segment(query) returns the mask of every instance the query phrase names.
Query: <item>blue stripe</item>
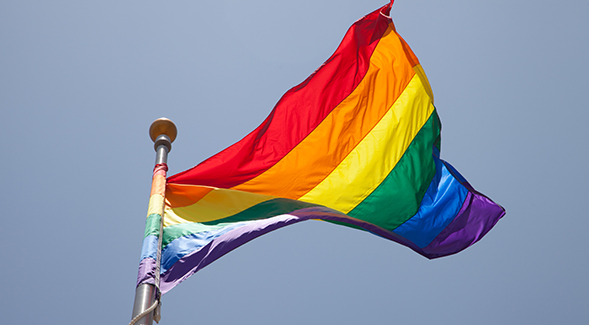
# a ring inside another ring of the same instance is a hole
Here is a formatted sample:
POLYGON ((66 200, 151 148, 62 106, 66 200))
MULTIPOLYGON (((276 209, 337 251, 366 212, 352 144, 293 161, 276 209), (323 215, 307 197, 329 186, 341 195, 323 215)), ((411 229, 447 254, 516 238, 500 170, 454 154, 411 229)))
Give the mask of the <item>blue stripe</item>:
POLYGON ((168 269, 175 263, 184 256, 197 250, 208 244, 215 239, 228 232, 235 229, 252 222, 256 220, 244 222, 227 224, 227 226, 219 229, 209 231, 205 231, 184 236, 175 239, 171 242, 163 249, 160 273, 164 273, 168 269))
POLYGON ((466 179, 449 163, 447 161, 443 161, 444 164, 449 170, 454 177, 458 179, 458 181, 462 184, 468 183, 466 179))
POLYGON ((468 191, 450 172, 438 157, 434 154, 434 160, 436 168, 436 173, 422 200, 419 210, 414 216, 394 230, 394 233, 402 236, 411 241, 421 248, 425 247, 451 222, 461 209, 468 193, 468 191))
POLYGON ((141 260, 145 259, 146 258, 151 258, 156 259, 157 253, 158 237, 154 235, 150 235, 146 237, 145 237, 143 242, 141 254, 141 260))

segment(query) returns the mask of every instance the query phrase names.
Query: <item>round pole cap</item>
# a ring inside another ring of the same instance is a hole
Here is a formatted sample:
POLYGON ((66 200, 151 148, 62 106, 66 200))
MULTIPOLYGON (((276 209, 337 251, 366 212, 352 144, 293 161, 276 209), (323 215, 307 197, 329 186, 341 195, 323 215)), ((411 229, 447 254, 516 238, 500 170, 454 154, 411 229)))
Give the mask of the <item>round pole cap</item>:
POLYGON ((177 129, 174 123, 170 119, 164 118, 159 118, 154 121, 151 125, 149 131, 150 138, 155 142, 158 136, 163 134, 167 136, 172 143, 176 139, 177 133, 177 129))

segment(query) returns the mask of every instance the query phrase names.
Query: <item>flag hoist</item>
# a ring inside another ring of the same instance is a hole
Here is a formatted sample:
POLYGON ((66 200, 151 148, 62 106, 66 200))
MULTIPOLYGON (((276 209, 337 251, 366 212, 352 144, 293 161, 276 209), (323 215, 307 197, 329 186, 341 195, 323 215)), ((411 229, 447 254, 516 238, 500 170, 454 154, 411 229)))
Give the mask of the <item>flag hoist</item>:
POLYGON ((163 222, 167 165, 167 156, 171 149, 171 145, 177 134, 177 129, 174 123, 166 118, 161 118, 154 121, 151 125, 149 131, 156 153, 156 161, 153 173, 152 184, 147 216, 145 234, 141 255, 138 278, 148 278, 153 280, 137 284, 131 324, 152 325, 154 318, 158 323, 160 318, 159 308, 161 304, 161 291, 159 287, 163 228, 163 222))

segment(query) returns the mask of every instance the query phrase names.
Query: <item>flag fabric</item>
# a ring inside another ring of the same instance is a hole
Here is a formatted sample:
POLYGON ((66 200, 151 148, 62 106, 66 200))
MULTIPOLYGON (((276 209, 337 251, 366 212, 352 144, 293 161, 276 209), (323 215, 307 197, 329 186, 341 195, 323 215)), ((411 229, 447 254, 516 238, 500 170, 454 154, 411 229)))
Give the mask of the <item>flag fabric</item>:
MULTIPOLYGON (((259 236, 284 226, 311 219, 322 220, 367 231, 406 246, 429 259, 456 253, 472 245, 488 232, 505 213, 504 209, 474 189, 451 165, 440 159, 440 124, 429 83, 417 58, 404 40, 397 33, 390 17, 392 2, 353 23, 335 52, 322 66, 303 82, 286 93, 261 125, 240 141, 194 167, 168 178, 166 187, 160 287, 163 293, 226 253, 259 236)), ((154 281, 146 270, 154 267, 149 262, 141 264, 138 284, 154 281)), ((148 225, 155 224, 148 215, 148 225)))
POLYGON ((158 252, 157 248, 159 244, 161 226, 162 222, 162 214, 165 205, 164 201, 165 199, 166 177, 168 168, 166 164, 157 164, 154 169, 152 179, 152 184, 148 208, 146 228, 142 247, 141 260, 139 266, 137 285, 144 283, 155 284, 156 275, 158 271, 157 265, 158 257, 158 252))

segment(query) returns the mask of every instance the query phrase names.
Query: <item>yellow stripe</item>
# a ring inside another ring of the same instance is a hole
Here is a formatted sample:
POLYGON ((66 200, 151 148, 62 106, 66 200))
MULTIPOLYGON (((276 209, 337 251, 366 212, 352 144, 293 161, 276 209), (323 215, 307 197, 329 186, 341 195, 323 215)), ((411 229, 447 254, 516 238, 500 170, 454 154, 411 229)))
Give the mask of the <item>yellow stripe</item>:
POLYGON ((386 177, 398 162, 413 139, 430 116, 434 109, 429 96, 419 77, 415 75, 407 87, 388 112, 375 127, 343 161, 335 170, 316 187, 300 198, 300 200, 323 205, 345 213, 349 212, 367 197, 386 177))
POLYGON ((428 95, 430 96, 432 104, 434 103, 434 97, 432 89, 428 79, 424 71, 422 66, 419 64, 415 66, 414 65, 414 70, 419 77, 420 77, 423 84, 428 95))
POLYGON ((207 222, 225 218, 240 212, 252 206, 269 200, 276 197, 226 189, 215 188, 196 203, 191 205, 172 209, 166 206, 164 225, 166 227, 176 224, 190 222, 207 222))
POLYGON ((155 213, 161 215, 163 209, 164 203, 164 198, 162 195, 158 194, 154 194, 153 196, 152 194, 149 201, 147 217, 148 216, 155 213))

